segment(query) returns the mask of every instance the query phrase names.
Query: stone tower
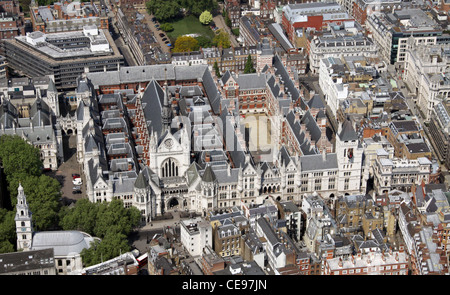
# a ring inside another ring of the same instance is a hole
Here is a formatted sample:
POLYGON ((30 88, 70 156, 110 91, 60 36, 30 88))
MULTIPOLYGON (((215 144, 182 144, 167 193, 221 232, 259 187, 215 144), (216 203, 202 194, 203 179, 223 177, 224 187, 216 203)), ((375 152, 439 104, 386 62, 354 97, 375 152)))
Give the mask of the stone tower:
POLYGON ((338 191, 345 192, 349 194, 356 194, 360 193, 361 187, 362 159, 363 153, 363 149, 359 141, 359 138, 350 121, 346 120, 342 125, 336 137, 336 151, 339 168, 339 174, 338 191))
POLYGON ((32 214, 27 203, 23 188, 21 184, 19 184, 18 191, 16 210, 16 214, 15 218, 17 239, 17 250, 22 249, 25 251, 29 251, 32 245, 33 231, 32 218, 32 214))
POLYGON ((142 221, 146 223, 151 221, 153 208, 152 207, 152 202, 151 189, 146 177, 141 170, 134 184, 134 198, 133 205, 138 208, 141 213, 142 211, 142 216, 143 220, 142 221))

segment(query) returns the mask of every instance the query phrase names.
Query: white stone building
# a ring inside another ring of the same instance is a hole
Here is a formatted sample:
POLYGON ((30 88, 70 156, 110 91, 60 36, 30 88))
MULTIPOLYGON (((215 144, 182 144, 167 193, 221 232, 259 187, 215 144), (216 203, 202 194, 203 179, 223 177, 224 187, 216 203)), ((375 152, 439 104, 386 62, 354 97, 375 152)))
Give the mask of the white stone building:
POLYGON ((326 31, 322 36, 314 36, 310 42, 309 55, 309 62, 310 68, 313 73, 319 73, 321 60, 330 57, 341 58, 341 57, 361 55, 370 58, 377 58, 379 49, 378 46, 374 41, 363 34, 363 30, 357 22, 353 21, 347 21, 341 26, 329 25, 328 31, 326 31))
POLYGON ((80 274, 83 267, 81 253, 82 250, 91 247, 91 243, 97 239, 88 234, 78 231, 54 231, 34 232, 33 225, 32 215, 29 209, 29 205, 27 202, 23 187, 19 183, 18 192, 18 202, 16 208, 16 215, 15 220, 16 224, 17 244, 17 248, 26 251, 49 249, 53 249, 56 271, 58 275, 69 275, 80 274))
POLYGON ((212 247, 213 235, 212 228, 211 224, 207 221, 200 218, 190 219, 180 221, 180 232, 181 242, 183 245, 193 257, 199 257, 203 254, 203 249, 207 246, 212 247))
POLYGON ((396 189, 404 191, 410 191, 415 184, 417 186, 423 183, 428 184, 430 179, 430 174, 432 171, 432 162, 427 158, 421 157, 416 160, 394 158, 390 159, 387 153, 383 154, 379 153, 375 162, 374 173, 374 187, 375 195, 379 195, 388 193, 392 190, 396 189))
POLYGON ((405 67, 403 75, 403 79, 408 88, 410 95, 413 95, 418 106, 424 115, 428 122, 433 111, 434 106, 439 102, 450 97, 450 81, 447 73, 450 66, 450 46, 447 44, 435 44, 419 43, 413 38, 408 38, 405 60, 405 67))

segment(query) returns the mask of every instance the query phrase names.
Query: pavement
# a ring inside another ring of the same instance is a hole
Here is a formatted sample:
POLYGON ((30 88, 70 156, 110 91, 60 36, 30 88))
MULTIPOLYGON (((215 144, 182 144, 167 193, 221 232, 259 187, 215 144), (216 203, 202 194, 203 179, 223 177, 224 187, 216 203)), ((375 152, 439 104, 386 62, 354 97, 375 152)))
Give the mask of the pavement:
POLYGON ((219 14, 212 18, 215 24, 219 29, 223 29, 229 34, 231 43, 233 47, 238 47, 240 46, 239 42, 237 42, 236 38, 233 33, 232 33, 230 28, 226 25, 223 16, 220 14, 219 14))
POLYGON ((120 52, 123 56, 125 60, 125 65, 128 66, 134 66, 138 65, 138 64, 135 58, 128 45, 124 41, 122 36, 119 32, 119 31, 114 22, 111 22, 110 31, 111 36, 113 37, 114 41, 120 52))

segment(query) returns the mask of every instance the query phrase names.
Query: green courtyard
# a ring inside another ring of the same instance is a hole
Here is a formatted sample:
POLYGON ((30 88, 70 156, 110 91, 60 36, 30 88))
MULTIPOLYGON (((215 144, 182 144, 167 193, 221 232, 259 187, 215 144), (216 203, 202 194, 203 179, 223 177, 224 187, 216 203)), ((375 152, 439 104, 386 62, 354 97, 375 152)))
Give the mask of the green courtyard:
POLYGON ((174 30, 166 33, 170 39, 173 44, 178 36, 190 34, 197 34, 203 36, 212 40, 215 35, 214 33, 208 25, 204 25, 200 22, 198 18, 193 15, 189 15, 179 20, 173 22, 169 22, 174 26, 174 30))

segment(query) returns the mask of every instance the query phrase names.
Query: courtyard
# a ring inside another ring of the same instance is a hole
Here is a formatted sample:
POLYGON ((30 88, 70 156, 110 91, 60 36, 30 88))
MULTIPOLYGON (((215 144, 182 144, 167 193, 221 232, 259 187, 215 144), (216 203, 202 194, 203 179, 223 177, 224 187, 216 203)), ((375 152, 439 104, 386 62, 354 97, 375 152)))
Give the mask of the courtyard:
POLYGON ((209 25, 204 25, 200 22, 198 18, 193 15, 190 15, 176 21, 170 23, 174 26, 174 30, 165 34, 169 37, 173 45, 178 36, 188 35, 192 35, 192 37, 196 37, 201 36, 205 37, 211 40, 214 38, 215 34, 211 29, 209 25))
POLYGON ((254 155, 255 162, 270 160, 272 152, 272 140, 271 123, 270 119, 267 115, 263 114, 247 114, 243 122, 249 130, 248 138, 249 138, 249 149, 254 155))

